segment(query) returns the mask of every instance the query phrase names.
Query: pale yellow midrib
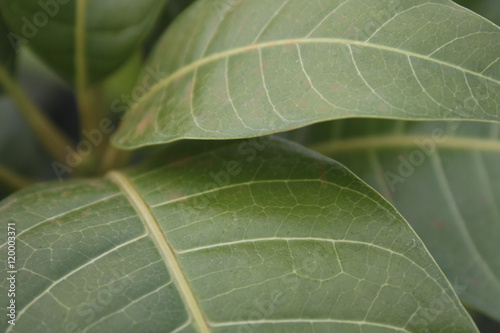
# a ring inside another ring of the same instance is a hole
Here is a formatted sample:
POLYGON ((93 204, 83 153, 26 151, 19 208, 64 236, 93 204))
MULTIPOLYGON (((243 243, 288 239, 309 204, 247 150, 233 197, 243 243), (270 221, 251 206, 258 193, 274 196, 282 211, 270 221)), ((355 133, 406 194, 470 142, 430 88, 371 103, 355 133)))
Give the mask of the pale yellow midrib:
POLYGON ((352 45, 371 48, 402 54, 408 56, 425 60, 439 64, 492 82, 496 84, 500 85, 500 80, 498 80, 448 62, 417 53, 388 46, 375 44, 364 41, 360 41, 338 38, 294 38, 290 39, 276 40, 265 42, 252 44, 215 53, 195 61, 186 66, 182 67, 159 82, 146 93, 132 106, 131 110, 135 109, 140 103, 156 93, 160 88, 169 84, 176 79, 206 64, 231 56, 244 53, 250 51, 276 46, 281 46, 297 44, 313 44, 320 43, 331 44, 352 45))
POLYGON ((150 210, 148 206, 137 191, 135 187, 125 175, 116 171, 112 171, 107 174, 107 177, 117 184, 133 206, 143 221, 157 247, 162 255, 173 278, 183 300, 196 326, 201 333, 210 333, 211 331, 200 307, 182 270, 173 250, 170 246, 164 234, 150 210))
MULTIPOLYGON (((360 151, 366 151, 374 149, 409 148, 413 148, 418 147, 417 142, 432 140, 432 135, 381 135, 379 136, 371 136, 341 140, 337 141, 314 144, 308 147, 312 149, 326 155, 345 152, 360 151)), ((500 153, 500 141, 492 139, 481 139, 466 137, 449 137, 442 142, 432 141, 437 149, 462 150, 475 150, 494 153, 500 153)))

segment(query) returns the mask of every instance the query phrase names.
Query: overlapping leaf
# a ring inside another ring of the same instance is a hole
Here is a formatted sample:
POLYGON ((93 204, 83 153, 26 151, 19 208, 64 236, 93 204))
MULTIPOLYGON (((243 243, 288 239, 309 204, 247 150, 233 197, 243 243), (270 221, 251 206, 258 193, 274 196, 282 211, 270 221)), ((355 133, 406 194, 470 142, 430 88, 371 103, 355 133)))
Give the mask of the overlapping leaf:
POLYGON ((149 66, 163 73, 163 79, 138 101, 127 115, 114 141, 118 146, 128 148, 186 138, 212 139, 246 137, 286 130, 329 119, 361 116, 412 119, 459 119, 500 120, 500 30, 497 26, 451 1, 443 0, 413 0, 407 1, 385 0, 280 0, 276 1, 208 0, 195 3, 171 26, 158 45, 149 66), (171 52, 173 44, 177 47, 176 52, 171 52))
MULTIPOLYGON (((389 204, 343 167, 308 150, 282 142, 261 139, 236 143, 173 163, 160 161, 158 166, 126 172, 112 172, 104 179, 40 185, 21 191, 0 205, 4 240, 6 222, 15 223, 17 241, 16 326, 7 326, 5 319, 0 324, 8 332, 51 332, 72 331, 93 332, 223 332, 246 331, 271 332, 424 332, 478 332, 450 285, 415 233, 389 204)), ((0 261, 5 265, 6 247, 3 242, 0 249, 0 261)), ((6 292, 7 281, 2 270, 2 294, 6 292)), ((1 315, 5 318, 6 298, 2 298, 1 315)))
POLYGON ((114 70, 131 56, 133 52, 144 39, 151 28, 165 0, 144 0, 140 1, 110 0, 44 1, 18 0, 20 1, 0 0, 0 6, 7 24, 12 30, 9 36, 10 42, 16 46, 25 42, 51 66, 70 78, 75 77, 75 33, 77 16, 82 16, 85 21, 86 32, 82 35, 86 42, 86 65, 90 80, 94 82, 102 78, 114 70), (76 4, 80 1, 86 1, 85 12, 76 12, 76 4))
POLYGON ((500 321, 500 262, 498 258, 498 238, 500 231, 500 130, 499 124, 456 122, 408 122, 365 120, 348 120, 322 125, 323 129, 315 128, 309 140, 317 140, 316 149, 342 162, 391 201, 415 229, 449 279, 460 286, 460 297, 468 304, 500 321))

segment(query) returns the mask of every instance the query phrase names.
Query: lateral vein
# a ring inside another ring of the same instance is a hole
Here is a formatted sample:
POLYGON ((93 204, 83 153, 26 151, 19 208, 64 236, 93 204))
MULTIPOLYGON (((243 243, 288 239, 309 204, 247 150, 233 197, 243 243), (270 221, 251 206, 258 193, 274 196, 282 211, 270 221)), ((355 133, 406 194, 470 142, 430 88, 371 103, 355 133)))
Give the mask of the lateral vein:
POLYGON ((369 42, 338 38, 289 38, 291 39, 275 40, 251 44, 235 48, 225 50, 205 56, 189 64, 178 69, 159 82, 144 94, 131 108, 131 110, 137 108, 140 103, 153 95, 160 89, 186 74, 191 72, 204 65, 215 62, 222 59, 255 50, 260 51, 265 48, 269 48, 279 46, 284 46, 296 44, 337 44, 351 47, 354 46, 369 48, 403 55, 412 58, 416 58, 434 63, 463 72, 465 74, 472 75, 495 84, 500 84, 500 80, 485 75, 449 62, 414 52, 384 45, 374 44, 369 42))
POLYGON ((210 333, 211 331, 200 307, 175 255, 157 221, 151 212, 149 207, 137 191, 135 187, 125 175, 116 171, 112 171, 107 174, 107 177, 117 184, 139 214, 166 263, 180 292, 182 298, 195 324, 201 333, 210 333))

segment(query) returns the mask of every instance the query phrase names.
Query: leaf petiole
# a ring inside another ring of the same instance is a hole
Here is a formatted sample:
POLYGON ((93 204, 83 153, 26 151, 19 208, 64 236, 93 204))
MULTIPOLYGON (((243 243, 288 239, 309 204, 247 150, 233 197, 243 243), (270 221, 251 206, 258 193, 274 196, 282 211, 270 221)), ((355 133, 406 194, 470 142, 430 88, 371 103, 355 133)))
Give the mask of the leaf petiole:
POLYGON ((102 162, 99 170, 99 174, 104 174, 112 169, 122 167, 126 165, 131 155, 131 151, 123 150, 117 148, 111 144, 109 144, 106 149, 102 157, 102 162))

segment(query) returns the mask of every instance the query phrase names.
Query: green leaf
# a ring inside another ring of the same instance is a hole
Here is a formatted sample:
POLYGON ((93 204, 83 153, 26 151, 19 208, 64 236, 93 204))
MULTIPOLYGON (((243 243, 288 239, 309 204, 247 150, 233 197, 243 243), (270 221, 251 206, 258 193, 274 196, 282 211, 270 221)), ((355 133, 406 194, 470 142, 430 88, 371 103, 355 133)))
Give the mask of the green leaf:
POLYGON ((500 230, 500 127, 496 124, 460 122, 412 122, 364 120, 347 120, 324 125, 325 129, 312 128, 319 142, 314 146, 317 150, 342 162, 392 202, 409 222, 424 242, 450 281, 462 286, 460 296, 467 304, 500 321, 500 263, 498 259, 498 237, 500 230))
POLYGON ((160 0, 127 1, 123 0, 80 0, 76 1, 60 0, 44 0, 40 1, 24 0, 13 1, 9 0, 0 0, 0 7, 4 14, 6 22, 12 30, 10 37, 12 44, 27 43, 38 55, 59 72, 70 78, 75 78, 75 41, 76 17, 81 15, 86 22, 84 35, 86 39, 86 57, 88 76, 91 82, 96 82, 112 72, 125 62, 144 39, 153 25, 158 14, 166 1, 160 0), (76 12, 76 5, 78 1, 86 1, 86 12, 76 12))
MULTIPOLYGON (((149 68, 156 69, 165 76, 131 108, 113 142, 124 149, 188 138, 211 139, 248 137, 288 130, 324 120, 360 116, 408 119, 453 119, 500 120, 500 31, 499 27, 451 1, 443 0, 422 1, 376 0, 315 0, 243 1, 208 0, 195 3, 173 24, 160 41, 149 63, 149 68)), ((151 80, 150 70, 143 75, 151 80)))
MULTIPOLYGON (((6 223, 16 223, 16 325, 7 327, 6 320, 0 321, 0 327, 8 332, 59 332, 63 331, 102 332, 224 332, 247 331, 270 332, 424 332, 478 332, 474 324, 458 300, 452 288, 413 230, 389 204, 346 169, 333 161, 303 148, 277 140, 258 139, 238 142, 175 162, 160 159, 156 165, 125 172, 111 172, 105 179, 83 180, 39 185, 23 190, 1 204, 2 240, 6 239, 6 223)), ((5 265, 7 247, 3 242, 0 249, 0 261, 5 265)), ((6 294, 7 280, 2 269, 2 294, 6 294)), ((2 297, 1 316, 6 317, 6 297, 2 297)))

